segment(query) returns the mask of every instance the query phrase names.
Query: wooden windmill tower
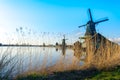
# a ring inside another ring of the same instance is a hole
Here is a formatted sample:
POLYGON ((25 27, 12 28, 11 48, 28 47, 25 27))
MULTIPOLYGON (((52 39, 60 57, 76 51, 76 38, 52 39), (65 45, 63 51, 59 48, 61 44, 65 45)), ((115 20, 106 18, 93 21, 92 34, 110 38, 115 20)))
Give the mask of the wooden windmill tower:
POLYGON ((66 40, 69 40, 65 38, 65 35, 63 35, 62 44, 62 48, 65 48, 66 46, 66 40))
POLYGON ((63 35, 62 44, 62 50, 63 56, 65 54, 66 46, 66 40, 69 40, 65 38, 65 35, 63 35))

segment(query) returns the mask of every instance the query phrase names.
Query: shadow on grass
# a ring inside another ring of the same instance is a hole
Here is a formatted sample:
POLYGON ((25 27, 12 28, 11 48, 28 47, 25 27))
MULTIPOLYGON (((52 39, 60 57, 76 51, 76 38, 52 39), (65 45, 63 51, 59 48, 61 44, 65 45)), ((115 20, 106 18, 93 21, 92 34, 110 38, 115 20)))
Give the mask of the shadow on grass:
POLYGON ((70 71, 58 72, 54 72, 53 74, 49 75, 44 75, 36 74, 32 74, 24 76, 20 76, 16 78, 18 79, 15 80, 117 80, 115 79, 119 80, 120 78, 119 74, 120 76, 120 66, 117 66, 112 68, 105 70, 107 69, 99 70, 95 68, 92 68, 84 70, 74 70, 70 71))
POLYGON ((84 79, 93 77, 93 76, 98 74, 101 72, 94 68, 90 68, 92 69, 80 70, 67 71, 63 72, 54 72, 54 73, 50 75, 46 75, 32 74, 25 76, 20 77, 20 76, 16 79, 19 80, 84 80, 84 79))

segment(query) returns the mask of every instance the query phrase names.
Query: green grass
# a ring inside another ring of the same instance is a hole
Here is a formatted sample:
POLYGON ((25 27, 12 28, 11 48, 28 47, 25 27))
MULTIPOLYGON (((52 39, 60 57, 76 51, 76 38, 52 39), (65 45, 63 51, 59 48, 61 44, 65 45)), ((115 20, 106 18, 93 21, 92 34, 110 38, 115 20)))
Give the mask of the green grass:
POLYGON ((93 76, 91 79, 96 80, 100 79, 103 80, 107 80, 105 79, 110 80, 114 80, 118 79, 116 80, 120 79, 120 67, 118 67, 120 66, 116 67, 110 70, 104 70, 102 71, 98 74, 93 76))
POLYGON ((18 76, 17 80, 44 80, 48 77, 46 75, 36 74, 38 73, 34 73, 24 76, 18 76))
POLYGON ((94 69, 80 70, 67 71, 61 72, 54 72, 53 74, 49 75, 45 75, 35 74, 31 74, 26 76, 18 77, 17 80, 84 80, 87 76, 88 78, 92 76, 93 76, 98 73, 99 73, 99 71, 93 68, 94 69))
POLYGON ((108 79, 106 80, 111 80, 120 79, 120 72, 101 72, 100 74, 96 75, 90 79, 94 80, 98 80, 99 79, 104 80, 108 79))
POLYGON ((102 70, 100 71, 94 68, 85 70, 76 70, 70 71, 58 72, 53 73, 55 74, 48 75, 34 74, 32 74, 25 76, 18 77, 17 80, 114 80, 118 79, 116 80, 120 79, 120 67, 116 67, 108 70, 102 70))

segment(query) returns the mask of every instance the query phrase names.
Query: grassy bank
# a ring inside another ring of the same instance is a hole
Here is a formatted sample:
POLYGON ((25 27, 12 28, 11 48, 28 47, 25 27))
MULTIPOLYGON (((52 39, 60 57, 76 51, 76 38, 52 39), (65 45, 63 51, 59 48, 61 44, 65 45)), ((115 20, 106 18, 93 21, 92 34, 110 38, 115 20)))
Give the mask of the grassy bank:
POLYGON ((110 70, 103 70, 101 71, 97 74, 96 74, 90 78, 87 79, 97 80, 101 79, 102 80, 119 80, 120 78, 120 66, 116 66, 118 67, 111 68, 110 70))
POLYGON ((103 80, 108 79, 106 80, 120 79, 120 75, 119 77, 120 73, 120 66, 116 66, 118 67, 111 68, 107 70, 99 70, 95 68, 92 68, 84 70, 76 70, 61 72, 56 72, 52 74, 46 75, 34 73, 24 76, 21 76, 17 77, 17 80, 100 80, 98 79, 103 80))

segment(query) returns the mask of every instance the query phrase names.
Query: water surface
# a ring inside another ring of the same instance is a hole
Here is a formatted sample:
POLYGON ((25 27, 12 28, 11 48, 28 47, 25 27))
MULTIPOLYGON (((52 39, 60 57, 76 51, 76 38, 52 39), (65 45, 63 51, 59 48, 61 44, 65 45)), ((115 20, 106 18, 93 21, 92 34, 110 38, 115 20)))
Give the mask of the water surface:
POLYGON ((74 51, 71 49, 67 49, 64 51, 60 50, 62 49, 57 49, 54 47, 0 47, 0 53, 1 51, 0 57, 1 57, 6 54, 9 59, 13 57, 15 57, 13 61, 8 65, 10 65, 9 67, 13 65, 15 62, 15 68, 13 73, 15 74, 19 74, 29 71, 39 71, 43 69, 47 69, 51 67, 54 67, 55 70, 55 68, 58 69, 58 67, 61 68, 61 65, 63 69, 67 69, 70 66, 76 66, 76 64, 80 65, 80 60, 76 57, 74 55, 74 51))

